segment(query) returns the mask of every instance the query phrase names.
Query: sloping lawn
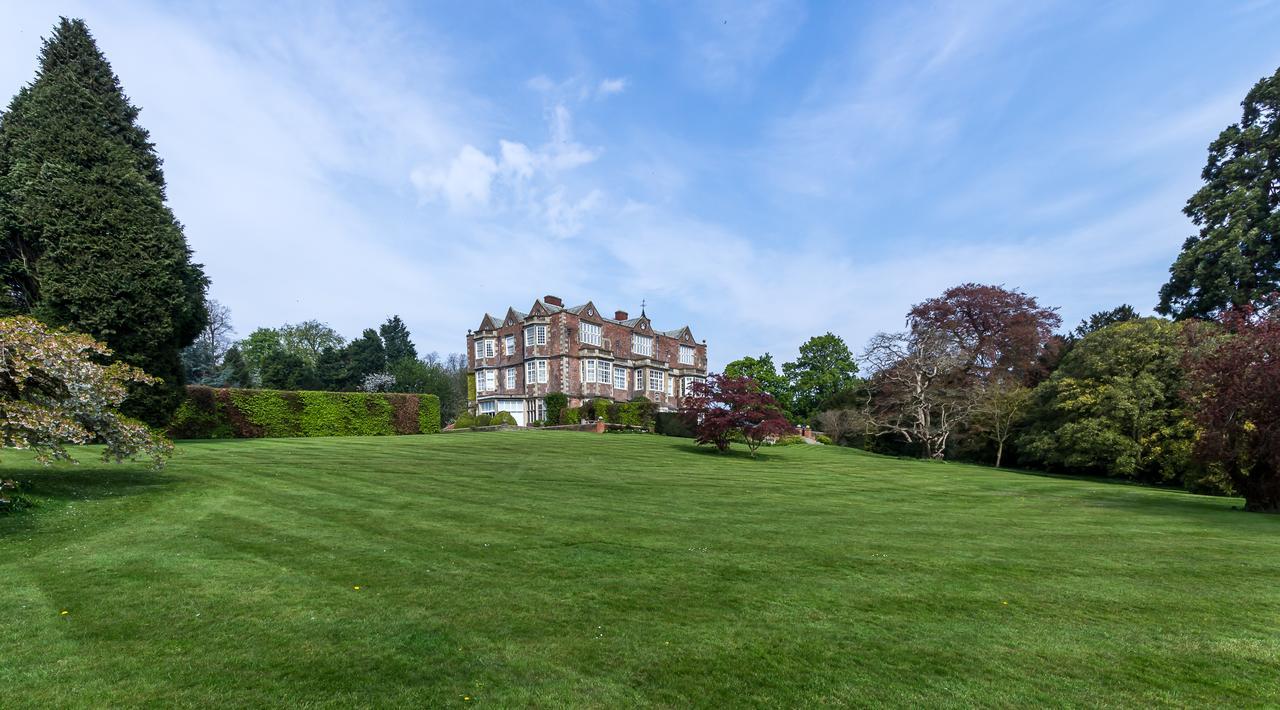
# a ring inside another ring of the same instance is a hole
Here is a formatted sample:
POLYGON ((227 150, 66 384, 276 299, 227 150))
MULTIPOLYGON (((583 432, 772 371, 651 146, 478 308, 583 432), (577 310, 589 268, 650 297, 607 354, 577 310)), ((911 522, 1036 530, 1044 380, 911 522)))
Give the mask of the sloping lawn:
POLYGON ((380 706, 395 705, 555 706, 900 705, 1280 705, 1280 518, 1234 512, 1235 501, 1127 486, 877 457, 846 449, 797 446, 764 452, 759 460, 696 451, 688 441, 653 436, 511 431, 491 434, 187 443, 164 472, 94 463, 41 469, 5 450, 0 474, 26 481, 39 507, 0 519, 0 705, 7 707, 162 705, 380 706))

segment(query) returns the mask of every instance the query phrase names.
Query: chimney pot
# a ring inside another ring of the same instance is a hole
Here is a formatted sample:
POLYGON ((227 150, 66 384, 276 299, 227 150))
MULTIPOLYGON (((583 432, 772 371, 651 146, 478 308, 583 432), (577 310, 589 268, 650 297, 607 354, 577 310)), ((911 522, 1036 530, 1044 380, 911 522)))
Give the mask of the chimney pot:
POLYGON ((546 295, 543 300, 547 303, 554 306, 563 307, 563 302, 559 297, 552 295, 546 295))
POLYGON ((626 311, 618 310, 615 313, 615 320, 623 321, 628 320, 628 314, 626 311))

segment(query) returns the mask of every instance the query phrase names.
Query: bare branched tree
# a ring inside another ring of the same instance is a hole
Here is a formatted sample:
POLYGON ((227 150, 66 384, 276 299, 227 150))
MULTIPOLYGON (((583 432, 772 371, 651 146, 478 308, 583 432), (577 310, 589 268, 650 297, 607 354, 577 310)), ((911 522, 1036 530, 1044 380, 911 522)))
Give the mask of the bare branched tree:
POLYGON ((965 375, 966 366, 972 361, 972 355, 961 348, 954 339, 939 331, 918 328, 908 333, 880 333, 872 338, 863 356, 873 372, 870 399, 864 413, 878 434, 898 434, 908 442, 920 444, 926 457, 939 459, 944 458, 949 437, 967 421, 975 406, 974 391, 965 375))

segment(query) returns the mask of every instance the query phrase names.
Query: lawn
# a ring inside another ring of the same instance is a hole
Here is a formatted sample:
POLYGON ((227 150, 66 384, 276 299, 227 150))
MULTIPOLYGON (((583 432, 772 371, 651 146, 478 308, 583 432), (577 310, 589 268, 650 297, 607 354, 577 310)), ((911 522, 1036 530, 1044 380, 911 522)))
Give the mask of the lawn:
POLYGON ((40 470, 14 451, 3 452, 0 474, 26 481, 39 507, 0 519, 0 705, 7 707, 159 705, 387 706, 392 705, 559 706, 892 705, 1280 705, 1280 519, 1232 510, 1240 501, 1114 484, 880 457, 842 448, 796 446, 765 451, 758 460, 699 451, 687 441, 654 436, 540 432, 486 434, 184 443, 165 471, 92 462, 40 470))

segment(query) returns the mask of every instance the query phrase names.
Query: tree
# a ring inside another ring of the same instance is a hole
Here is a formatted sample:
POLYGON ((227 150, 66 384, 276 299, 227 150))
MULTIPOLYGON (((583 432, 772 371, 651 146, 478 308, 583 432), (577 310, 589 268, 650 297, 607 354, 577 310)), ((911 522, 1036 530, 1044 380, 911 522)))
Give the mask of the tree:
POLYGON ((0 446, 32 450, 37 460, 46 464, 54 460, 73 460, 66 446, 98 442, 104 446, 101 459, 119 461, 146 456, 158 467, 172 452, 172 444, 140 422, 123 415, 117 410, 134 384, 150 384, 154 379, 138 368, 119 362, 103 365, 113 355, 105 345, 85 335, 50 329, 34 319, 20 316, 0 319, 0 446))
POLYGON ((558 424, 564 411, 568 408, 568 397, 564 393, 558 392, 553 392, 546 395, 544 401, 546 413, 546 421, 552 424, 558 424))
POLYGON ((1209 318, 1228 309, 1263 303, 1266 298, 1280 290, 1280 68, 1273 76, 1260 80, 1245 96, 1241 122, 1229 126, 1209 145, 1209 156, 1201 177, 1205 184, 1189 199, 1183 211, 1200 230, 1188 238, 1170 269, 1170 280, 1161 288, 1158 312, 1178 319, 1209 318))
POLYGON ((254 386, 253 376, 238 346, 233 345, 228 350, 223 360, 222 377, 222 385, 229 387, 244 388, 250 388, 254 386))
POLYGON ((868 399, 863 411, 869 426, 880 434, 901 436, 908 443, 919 445, 924 458, 944 459, 949 440, 966 422, 975 405, 974 389, 965 369, 973 362, 973 356, 961 348, 950 334, 921 327, 905 333, 879 333, 871 339, 863 357, 872 369, 868 399))
POLYGON ((394 315, 380 326, 379 333, 384 346, 387 363, 395 363, 401 360, 417 358, 417 351, 411 339, 410 333, 407 327, 398 315, 394 315))
POLYGON ((1076 339, 1082 338, 1091 333, 1113 324, 1135 320, 1141 317, 1135 309, 1128 304, 1122 304, 1115 308, 1094 313, 1084 320, 1072 331, 1071 336, 1076 339))
POLYGON ((1157 318, 1145 318, 1111 325, 1088 334, 1071 349, 1052 376, 1036 388, 1027 418, 1031 425, 1019 439, 1020 453, 1053 468, 1154 481, 1182 482, 1188 472, 1194 429, 1179 394, 1183 387, 1183 329, 1180 324, 1157 318))
POLYGON ((382 373, 372 373, 365 376, 359 386, 360 390, 366 392, 389 392, 396 391, 396 380, 393 374, 384 372, 382 373))
POLYGON ((286 350, 300 357, 314 367, 325 348, 342 348, 345 341, 337 332, 326 324, 316 320, 309 320, 294 324, 285 323, 277 330, 281 346, 286 350))
POLYGON ((376 330, 369 328, 363 331, 362 337, 351 341, 346 348, 347 354, 350 364, 349 374, 354 381, 361 381, 367 375, 386 371, 387 361, 384 346, 376 330))
POLYGON ((965 366, 969 373, 978 377, 1006 374, 1024 382, 1035 370, 1043 347, 1061 321, 1054 308, 1040 307, 1035 298, 1019 291, 993 285, 967 283, 946 290, 942 296, 927 300, 912 307, 907 318, 911 331, 929 330, 940 333, 953 340, 958 352, 966 353, 969 359, 965 366))
POLYGON ((791 392, 793 411, 804 418, 813 415, 824 400, 853 386, 857 381, 858 366, 845 342, 839 337, 829 332, 823 335, 812 337, 800 347, 799 356, 795 362, 784 363, 782 368, 791 392))
POLYGON ((762 391, 773 396, 783 410, 789 410, 791 398, 787 380, 777 372, 771 353, 766 353, 758 358, 748 356, 732 361, 725 366, 723 374, 727 377, 737 378, 745 377, 755 381, 762 391))
POLYGON ((267 389, 284 390, 304 390, 315 389, 317 385, 314 369, 298 354, 285 350, 277 350, 268 354, 263 363, 260 375, 262 386, 267 389))
POLYGON ((1007 378, 987 382, 982 386, 987 390, 976 398, 972 420, 977 430, 985 435, 996 447, 995 466, 1000 468, 1003 458, 1006 444, 1012 436, 1016 428, 1026 415, 1031 401, 1031 388, 1007 378))
POLYGON ((774 398, 761 390, 758 383, 746 377, 730 377, 720 374, 713 374, 704 381, 695 383, 681 404, 680 413, 687 425, 694 430, 697 444, 713 444, 719 451, 724 452, 735 437, 741 438, 754 458, 758 447, 770 439, 792 431, 792 427, 783 415, 774 398))
POLYGON ((1199 432, 1195 442, 1194 455, 1204 463, 1223 467, 1235 490, 1244 497, 1246 511, 1280 513, 1280 319, 1275 315, 1266 317, 1250 307, 1226 313, 1222 319, 1229 333, 1189 352, 1186 396, 1199 432))
POLYGON ((184 395, 181 350, 192 342, 206 322, 205 290, 208 282, 200 266, 194 263, 181 227, 165 203, 165 183, 157 155, 146 131, 137 124, 138 109, 130 104, 110 66, 82 21, 63 18, 42 46, 35 80, 17 93, 0 122, 0 311, 29 314, 51 325, 67 327, 100 338, 120 359, 155 375, 149 386, 134 382, 135 391, 124 404, 126 411, 157 425, 165 423, 184 395))
POLYGON ((233 341, 230 336, 233 332, 230 309, 214 299, 208 299, 208 320, 194 341, 181 352, 186 381, 202 384, 211 384, 221 381, 220 369, 224 358, 233 341))
POLYGON ((243 358, 256 383, 260 382, 263 365, 268 356, 276 352, 280 352, 285 350, 283 339, 278 329, 260 327, 251 332, 248 337, 238 343, 243 358))

